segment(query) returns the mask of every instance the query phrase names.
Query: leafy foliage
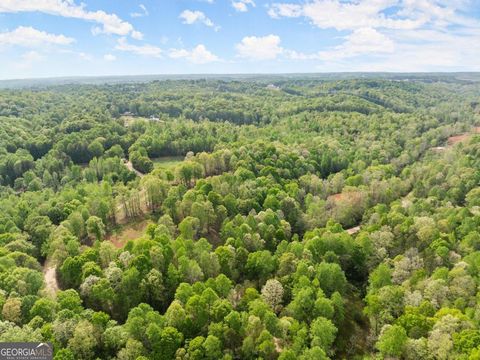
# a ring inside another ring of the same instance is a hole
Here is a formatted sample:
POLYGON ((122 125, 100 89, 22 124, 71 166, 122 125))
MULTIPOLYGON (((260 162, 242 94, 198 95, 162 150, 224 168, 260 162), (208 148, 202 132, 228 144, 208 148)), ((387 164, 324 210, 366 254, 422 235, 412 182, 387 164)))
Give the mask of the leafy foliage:
POLYGON ((335 358, 475 359, 480 353, 478 289, 480 252, 479 137, 474 134, 480 121, 476 102, 480 89, 478 83, 425 75, 422 79, 403 81, 396 79, 321 80, 294 78, 275 81, 280 91, 269 91, 264 81, 183 80, 107 85, 64 85, 45 88, 0 91, 0 275, 0 341, 48 341, 54 343, 55 359, 322 359, 335 358), (141 237, 119 244, 112 234, 148 218, 150 224, 141 237), (176 156, 185 159, 168 167, 154 167, 159 158, 176 156), (463 143, 447 146, 449 136, 465 133, 463 143), (60 290, 56 294, 50 282, 57 280, 60 290))

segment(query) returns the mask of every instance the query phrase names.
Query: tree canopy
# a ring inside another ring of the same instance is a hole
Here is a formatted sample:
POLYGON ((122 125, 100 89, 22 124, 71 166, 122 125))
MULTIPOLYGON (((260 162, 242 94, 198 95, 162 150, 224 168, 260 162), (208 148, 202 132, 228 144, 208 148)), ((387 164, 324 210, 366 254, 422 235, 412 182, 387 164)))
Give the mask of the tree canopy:
POLYGON ((278 91, 268 89, 270 79, 228 80, 179 80, 93 85, 63 85, 0 91, 0 341, 48 341, 54 345, 55 359, 384 359, 478 359, 480 352, 480 331, 478 293, 480 270, 480 135, 479 84, 452 75, 442 78, 426 75, 420 78, 317 79, 296 77, 275 80, 278 91), (51 292, 52 282, 61 290, 51 292))

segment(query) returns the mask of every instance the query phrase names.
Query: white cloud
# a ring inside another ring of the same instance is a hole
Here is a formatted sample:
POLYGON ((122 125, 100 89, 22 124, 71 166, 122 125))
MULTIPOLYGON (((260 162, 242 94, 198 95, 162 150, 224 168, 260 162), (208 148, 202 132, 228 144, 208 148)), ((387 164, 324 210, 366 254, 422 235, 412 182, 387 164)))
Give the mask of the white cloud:
POLYGON ((339 44, 315 53, 307 54, 284 48, 283 56, 292 60, 320 60, 323 64, 318 68, 324 71, 413 71, 473 69, 479 69, 480 45, 480 20, 468 15, 474 8, 475 1, 463 0, 354 0, 350 1, 336 0, 306 0, 302 2, 294 2, 274 3, 268 7, 268 15, 273 18, 306 18, 313 26, 323 29, 332 29, 342 32, 339 38, 344 40, 339 44))
POLYGON ((132 31, 131 36, 134 39, 138 40, 142 40, 143 38, 143 33, 142 33, 138 31, 132 31))
POLYGON ((221 60, 217 56, 209 51, 203 44, 200 44, 194 48, 190 51, 185 49, 171 49, 169 55, 171 58, 176 59, 183 58, 190 62, 197 64, 203 64, 217 61, 221 60))
POLYGON ((287 3, 283 4, 273 4, 273 5, 269 7, 268 13, 270 17, 278 19, 278 18, 285 17, 299 17, 302 15, 302 11, 303 9, 301 5, 295 4, 290 4, 287 3))
POLYGON ((480 71, 480 65, 477 60, 480 55, 480 50, 479 46, 470 42, 473 47, 468 47, 463 44, 457 45, 451 44, 434 47, 421 47, 413 45, 398 45, 395 53, 380 55, 374 58, 368 56, 360 57, 354 61, 347 59, 341 59, 324 62, 316 68, 321 71, 358 71, 405 72, 409 72, 416 71, 420 72, 443 71, 480 71))
POLYGON ((103 57, 104 60, 110 62, 112 62, 116 60, 117 59, 115 55, 109 54, 105 54, 103 57))
POLYGON ((232 2, 231 3, 234 9, 239 12, 246 12, 249 10, 248 6, 256 7, 254 0, 232 0, 232 2))
POLYGON ((141 12, 134 12, 130 14, 130 16, 135 18, 142 17, 150 15, 149 14, 148 10, 144 4, 140 4, 139 6, 141 10, 141 12))
POLYGON ((328 60, 354 57, 359 55, 368 54, 372 54, 393 53, 395 49, 395 44, 391 39, 374 29, 370 28, 362 28, 354 30, 350 35, 345 37, 345 42, 337 46, 332 50, 319 52, 318 57, 321 59, 328 60))
POLYGON ((243 38, 241 42, 235 46, 239 57, 257 60, 272 60, 276 59, 280 56, 287 59, 300 61, 303 60, 314 60, 331 61, 359 56, 367 54, 392 54, 395 50, 395 44, 390 38, 372 28, 361 28, 344 37, 344 42, 330 49, 314 53, 306 53, 300 52, 280 46, 281 39, 276 35, 270 35, 263 37, 252 36, 243 38))
POLYGON ((184 58, 188 56, 189 56, 190 52, 188 50, 184 49, 170 49, 169 53, 169 57, 174 58, 172 59, 184 58))
POLYGON ((117 44, 115 47, 116 50, 133 53, 139 55, 151 57, 161 58, 162 50, 158 47, 151 45, 146 44, 144 45, 135 45, 128 43, 127 38, 121 37, 123 38, 118 39, 117 44))
POLYGON ((254 36, 244 37, 240 43, 236 45, 236 49, 239 57, 246 58, 257 60, 272 60, 277 58, 284 50, 280 45, 281 39, 276 35, 271 34, 263 37, 258 37, 254 36))
POLYGON ((0 33, 0 46, 11 46, 34 47, 38 47, 48 45, 68 45, 76 41, 72 38, 61 35, 52 34, 38 30, 32 27, 25 27, 21 26, 12 31, 0 33))
POLYGON ((408 19, 404 19, 397 16, 389 16, 385 15, 384 11, 394 6, 399 4, 399 0, 368 0, 352 2, 345 2, 338 0, 312 0, 301 5, 289 3, 276 3, 271 6, 268 13, 272 18, 289 17, 305 17, 311 21, 314 25, 322 29, 333 28, 337 30, 351 30, 359 28, 370 27, 378 28, 379 27, 397 29, 411 29, 420 27, 427 21, 427 17, 422 14, 417 14, 414 18, 408 19))
POLYGON ((358 53, 354 60, 347 57, 337 56, 340 52, 338 48, 316 54, 316 59, 324 59, 317 69, 323 71, 375 71, 400 72, 423 71, 480 71, 480 65, 478 59, 480 55, 480 43, 478 39, 480 35, 480 30, 465 32, 462 36, 449 32, 441 32, 430 29, 419 29, 400 32, 390 31, 388 35, 395 39, 394 51, 377 52, 372 56, 366 53, 362 54, 358 53))
POLYGON ((309 54, 289 49, 284 49, 283 55, 287 58, 291 60, 318 60, 321 58, 320 57, 319 53, 313 53, 309 54))
POLYGON ((184 10, 179 16, 180 19, 182 19, 184 24, 193 25, 191 24, 199 23, 204 25, 208 27, 213 27, 217 32, 220 28, 221 27, 215 25, 212 20, 207 17, 203 12, 196 10, 197 11, 188 10, 184 10))
POLYGON ((115 14, 109 14, 102 10, 94 11, 87 11, 84 4, 77 5, 74 0, 2 0, 0 3, 0 13, 36 12, 46 13, 52 15, 85 20, 98 23, 102 27, 97 27, 93 33, 100 33, 120 35, 125 36, 136 32, 131 24, 121 19, 115 14))
POLYGON ((480 63, 478 60, 480 57, 480 30, 466 33, 462 36, 450 33, 442 33, 430 30, 417 30, 402 33, 398 38, 398 44, 395 52, 385 57, 382 62, 377 64, 377 68, 388 68, 392 71, 412 71, 406 69, 416 69, 416 71, 431 71, 436 70, 449 71, 480 71, 480 63))
POLYGON ((392 54, 395 50, 395 43, 388 37, 374 29, 370 28, 355 29, 351 34, 344 37, 344 42, 328 50, 321 51, 316 53, 307 54, 291 50, 284 50, 284 55, 291 60, 313 60, 334 61, 365 55, 373 55, 392 54))
POLYGON ((406 30, 417 29, 428 24, 443 27, 453 24, 472 26, 478 26, 479 21, 469 19, 458 13, 463 10, 465 5, 469 1, 421 0, 371 0, 353 1, 329 0, 309 0, 302 4, 292 3, 275 3, 270 6, 268 13, 272 18, 291 17, 305 17, 314 25, 323 29, 331 28, 341 31, 368 27, 375 28, 406 30))

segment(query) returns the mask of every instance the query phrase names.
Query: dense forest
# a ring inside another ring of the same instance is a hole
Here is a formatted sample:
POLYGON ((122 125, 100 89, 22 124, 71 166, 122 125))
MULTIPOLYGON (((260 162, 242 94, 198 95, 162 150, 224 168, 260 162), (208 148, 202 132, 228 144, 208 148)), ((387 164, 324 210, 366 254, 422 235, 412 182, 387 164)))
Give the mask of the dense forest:
POLYGON ((327 78, 304 77, 223 79, 171 79, 88 84, 63 84, 0 89, 0 341, 39 341, 53 343, 55 360, 234 359, 292 360, 341 359, 480 359, 480 81, 452 75, 426 76, 327 78))

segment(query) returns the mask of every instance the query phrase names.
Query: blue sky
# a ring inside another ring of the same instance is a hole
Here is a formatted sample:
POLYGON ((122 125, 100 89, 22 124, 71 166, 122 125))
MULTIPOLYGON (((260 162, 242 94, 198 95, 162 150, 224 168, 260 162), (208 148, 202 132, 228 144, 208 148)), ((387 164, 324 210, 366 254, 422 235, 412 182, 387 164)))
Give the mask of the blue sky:
POLYGON ((63 76, 159 74, 217 73, 266 73, 360 71, 480 71, 480 0, 180 0, 15 0, 0 0, 0 79, 63 76))

